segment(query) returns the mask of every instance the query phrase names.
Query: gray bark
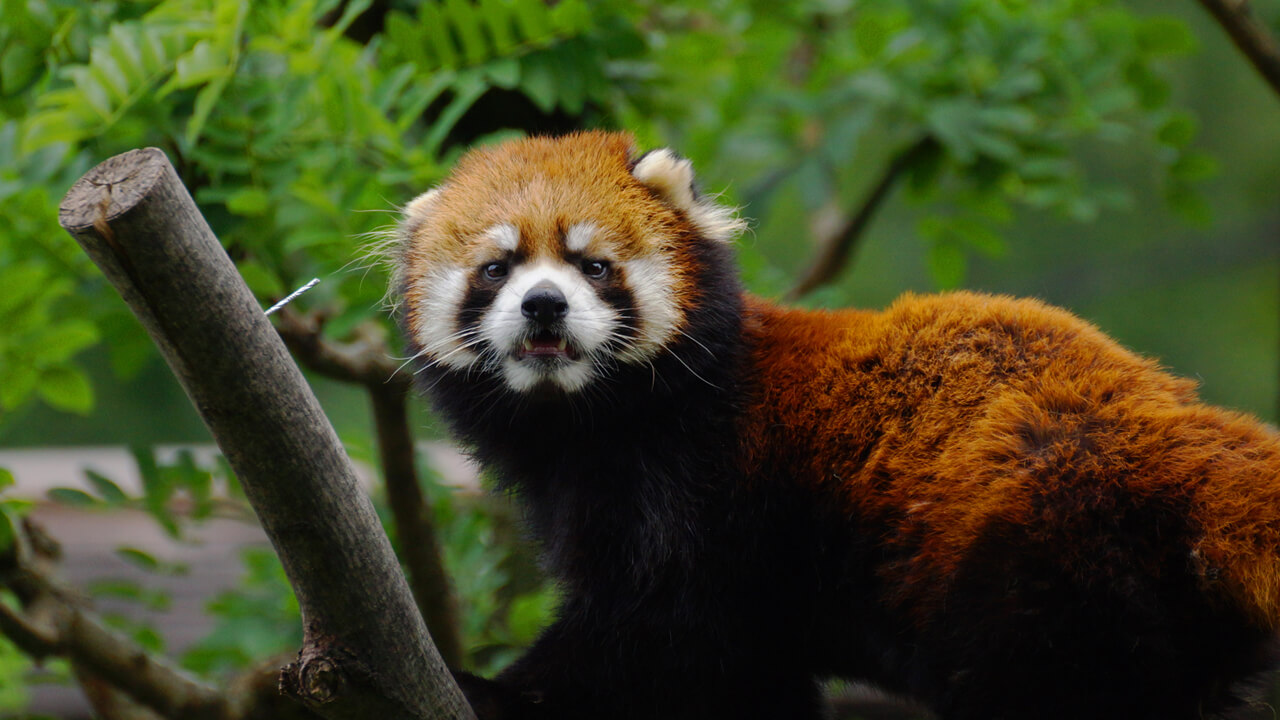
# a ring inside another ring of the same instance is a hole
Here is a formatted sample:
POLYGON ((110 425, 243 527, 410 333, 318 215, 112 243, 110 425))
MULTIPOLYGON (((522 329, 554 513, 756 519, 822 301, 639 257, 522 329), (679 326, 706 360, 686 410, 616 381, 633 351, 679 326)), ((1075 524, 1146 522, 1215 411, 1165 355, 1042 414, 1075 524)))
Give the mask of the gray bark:
POLYGON ((358 486, 350 462, 298 368, 196 207, 162 151, 151 147, 109 158, 73 185, 60 207, 60 221, 115 286, 153 338, 237 474, 285 568, 302 608, 305 638, 298 660, 281 671, 281 686, 328 718, 433 719, 474 717, 440 659, 369 500, 358 486))

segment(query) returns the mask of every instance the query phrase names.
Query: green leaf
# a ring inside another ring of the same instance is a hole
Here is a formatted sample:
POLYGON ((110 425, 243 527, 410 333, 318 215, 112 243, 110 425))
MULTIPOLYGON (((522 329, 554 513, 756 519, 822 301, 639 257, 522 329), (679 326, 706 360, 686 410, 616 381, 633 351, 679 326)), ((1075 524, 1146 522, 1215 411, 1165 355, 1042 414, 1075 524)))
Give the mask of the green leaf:
POLYGON ((555 592, 549 589, 538 592, 525 594, 512 600, 506 623, 512 635, 513 644, 524 646, 532 642, 536 637, 539 631, 549 623, 557 600, 555 592))
POLYGON ((455 94, 453 99, 440 114, 426 139, 425 143, 428 148, 437 149, 442 145, 448 134, 471 106, 482 96, 487 89, 487 85, 472 74, 464 78, 460 78, 458 83, 455 87, 455 94))
POLYGON ((0 408, 10 410, 15 409, 25 402, 36 390, 40 375, 39 371, 35 367, 24 364, 5 368, 3 380, 0 384, 0 408))
POLYGON ((521 75, 520 90, 544 113, 551 113, 556 107, 558 95, 557 91, 558 81, 555 69, 546 51, 539 51, 524 57, 521 63, 521 75))
POLYGON ((1157 138, 1161 143, 1180 149, 1190 144, 1198 132, 1198 124, 1195 118, 1188 113, 1180 112, 1172 115, 1161 125, 1157 132, 1157 138))
POLYGON ((113 111, 112 94, 91 71, 89 66, 72 66, 65 71, 79 92, 79 98, 83 106, 90 108, 103 120, 109 119, 113 111))
POLYGON ((161 566, 160 561, 151 554, 145 551, 128 546, 116 548, 115 553, 119 558, 132 565, 148 572, 156 572, 160 570, 161 566))
POLYGON ((479 0, 480 14, 489 30, 489 36, 493 42, 496 54, 501 55, 507 55, 517 46, 512 21, 513 17, 511 4, 502 0, 479 0))
POLYGON ((156 67, 149 68, 145 63, 137 26, 127 26, 123 24, 115 24, 108 31, 109 39, 105 50, 113 60, 115 66, 123 76, 123 85, 130 89, 142 86, 148 79, 148 75, 155 71, 156 67))
POLYGON ((69 365, 59 365, 43 369, 40 373, 37 388, 38 394, 51 406, 60 410, 81 414, 86 414, 92 409, 94 398, 92 387, 84 372, 69 365))
POLYGON ((109 46, 104 46, 96 43, 91 52, 89 70, 95 80, 110 92, 113 98, 114 104, 119 105, 126 101, 130 93, 130 84, 127 76, 109 52, 109 46))
POLYGON ((888 45, 890 38, 890 27, 879 14, 871 12, 860 13, 859 18, 854 26, 854 43, 860 54, 866 58, 874 58, 880 56, 888 45))
POLYGON ((278 276, 264 267, 261 263, 254 261, 244 261, 239 264, 238 268, 244 280, 256 297, 263 298, 282 297, 285 293, 283 284, 278 276))
POLYGON ((133 640, 137 643, 145 650, 153 654, 157 654, 163 652, 164 648, 164 642, 162 636, 153 628, 148 625, 139 625, 131 634, 133 640))
POLYGON ((1217 176, 1219 169, 1219 164, 1215 158, 1205 153, 1192 151, 1181 154, 1169 169, 1170 176, 1182 182, 1191 183, 1202 181, 1217 176))
POLYGON ((562 0, 556 3, 548 5, 550 23, 555 30, 567 36, 573 36, 585 31, 591 26, 591 11, 587 4, 584 0, 562 0))
POLYGON ((91 469, 86 469, 85 474, 87 479, 93 486, 101 498, 109 504, 119 505, 127 502, 129 498, 119 487, 118 485, 105 476, 91 469))
POLYGON ((217 76, 197 93, 196 99, 192 114, 188 121, 183 135, 185 142, 189 145, 194 145, 198 140, 206 122, 215 105, 221 97, 231 78, 231 74, 229 71, 217 76))
POLYGON ((1142 52, 1153 55, 1185 55, 1193 53, 1198 49, 1198 42, 1186 23, 1180 19, 1172 16, 1153 16, 1143 20, 1137 27, 1137 41, 1142 52))
POLYGON ((270 196, 267 191, 261 188, 252 186, 247 186, 237 190, 226 198, 225 203, 228 210, 233 214, 248 217, 254 217, 264 215, 270 208, 270 196))
POLYGON ((545 40, 551 35, 551 28, 549 23, 547 6, 540 0, 514 0, 514 8, 517 22, 525 38, 531 41, 537 42, 545 40))
POLYGON ((17 524, 3 505, 0 505, 0 558, 4 558, 11 554, 17 539, 17 524))
POLYGON ((43 65, 41 58, 32 48, 23 44, 11 44, 0 56, 0 94, 7 95, 14 95, 31 84, 37 77, 43 65))
POLYGON ((7 488, 15 485, 16 481, 12 472, 5 468, 0 468, 0 492, 7 488))
POLYGON ((434 2, 427 1, 422 3, 419 7, 419 27, 435 57, 436 62, 441 66, 448 68, 457 68, 460 64, 459 54, 448 31, 448 18, 441 8, 434 2))
POLYGON ((228 58, 225 52, 209 40, 202 40, 177 59, 174 76, 160 91, 161 96, 172 90, 186 88, 205 83, 225 74, 227 70, 228 58))
POLYGON ((933 104, 926 112, 925 121, 936 137, 961 164, 968 164, 974 161, 977 155, 974 138, 981 126, 980 109, 973 101, 965 99, 947 99, 933 104))
POLYGON ((951 225, 951 229, 963 242, 967 246, 987 256, 996 257, 1003 255, 1007 248, 1004 238, 985 224, 971 219, 963 218, 956 218, 951 225))
POLYGON ((474 65, 483 62, 489 55, 489 49, 481 28, 480 19, 477 14, 476 7, 468 0, 444 0, 444 9, 461 44, 465 64, 474 65))
POLYGON ((518 60, 513 57, 495 58, 484 66, 484 73, 488 80, 496 86, 505 89, 513 89, 520 81, 520 65, 518 60))
POLYGON ((967 257, 958 244, 944 238, 931 246, 928 255, 928 265, 930 273, 939 288, 948 289, 957 287, 962 283, 967 272, 967 257))
POLYGON ((73 144, 80 141, 85 135, 87 124, 78 113, 67 111, 63 112, 53 111, 38 113, 27 117, 24 124, 21 145, 24 152, 33 153, 44 147, 57 143, 73 144))
POLYGON ((135 446, 130 448, 130 453, 134 458, 144 489, 144 503, 147 510, 169 535, 177 537, 180 530, 173 513, 168 504, 174 492, 175 488, 170 474, 163 471, 157 464, 153 453, 148 448, 135 446))
POLYGON ((48 490, 47 495, 49 499, 60 504, 75 507, 93 507, 99 505, 100 501, 93 496, 79 489, 59 487, 48 490))
POLYGON ((32 342, 33 362, 40 365, 65 361, 81 350, 95 344, 99 339, 99 332, 94 324, 85 320, 69 320, 50 327, 32 342))
POLYGON ((88 592, 96 597, 112 597, 127 600, 140 601, 144 594, 144 590, 140 584, 134 581, 117 579, 103 579, 90 582, 87 587, 88 592))
POLYGON ((580 51, 578 43, 570 41, 559 45, 553 52, 552 57, 558 78, 559 104, 569 115, 577 115, 582 112, 585 104, 585 89, 581 68, 588 64, 580 51))
POLYGON ((1209 224, 1213 218, 1212 208, 1201 193, 1191 183, 1173 181, 1165 188, 1165 198, 1170 207, 1187 221, 1195 225, 1204 226, 1209 224))

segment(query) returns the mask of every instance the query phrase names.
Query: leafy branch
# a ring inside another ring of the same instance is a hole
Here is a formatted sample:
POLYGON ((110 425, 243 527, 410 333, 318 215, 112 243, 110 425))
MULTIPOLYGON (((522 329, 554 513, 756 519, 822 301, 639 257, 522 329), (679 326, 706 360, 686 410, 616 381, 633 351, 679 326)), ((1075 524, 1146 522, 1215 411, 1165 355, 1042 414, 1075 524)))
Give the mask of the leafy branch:
POLYGON ((788 299, 796 300, 835 280, 847 266, 859 242, 874 216, 905 172, 926 153, 937 151, 937 143, 931 138, 925 138, 916 142, 893 157, 880 177, 853 214, 839 224, 820 242, 816 257, 801 274, 799 280, 787 294, 788 299))

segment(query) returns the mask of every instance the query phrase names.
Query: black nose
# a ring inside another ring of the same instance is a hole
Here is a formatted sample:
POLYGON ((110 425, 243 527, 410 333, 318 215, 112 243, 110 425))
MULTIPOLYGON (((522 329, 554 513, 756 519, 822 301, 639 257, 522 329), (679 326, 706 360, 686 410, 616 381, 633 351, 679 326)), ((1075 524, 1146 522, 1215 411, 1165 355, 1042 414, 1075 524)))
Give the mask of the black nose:
POLYGON ((529 289, 523 298, 521 306, 522 314, 526 317, 545 327, 562 318, 567 314, 569 307, 565 297, 558 287, 549 281, 543 281, 529 289))

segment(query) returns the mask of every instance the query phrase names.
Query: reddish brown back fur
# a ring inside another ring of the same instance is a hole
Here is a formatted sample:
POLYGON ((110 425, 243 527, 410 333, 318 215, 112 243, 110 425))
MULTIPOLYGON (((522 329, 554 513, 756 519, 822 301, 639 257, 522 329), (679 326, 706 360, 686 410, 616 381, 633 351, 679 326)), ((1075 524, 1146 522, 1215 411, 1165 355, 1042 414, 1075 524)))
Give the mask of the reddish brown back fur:
POLYGON ((755 344, 760 392, 751 411, 745 446, 765 455, 780 448, 807 464, 800 477, 846 498, 849 512, 880 528, 887 543, 913 546, 902 562, 881 569, 893 599, 923 624, 947 602, 947 584, 967 564, 985 561, 979 541, 1002 528, 1030 530, 1020 541, 1045 544, 1082 584, 1106 583, 1121 570, 1157 575, 1179 565, 1194 568, 1207 592, 1239 608, 1263 628, 1274 629, 1280 616, 1280 477, 1280 441, 1274 431, 1245 416, 1198 403, 1192 381, 1176 378, 1116 344, 1090 325, 1065 312, 1034 301, 958 293, 941 296, 905 296, 884 312, 817 312, 780 308, 755 300, 750 306, 748 332, 755 344), (1196 529, 1190 552, 1177 545, 1124 557, 1149 562, 1146 568, 1119 568, 1108 555, 1136 540, 1096 524, 1098 517, 1121 518, 1134 508, 1155 505, 1173 528, 1183 516, 1196 529))

